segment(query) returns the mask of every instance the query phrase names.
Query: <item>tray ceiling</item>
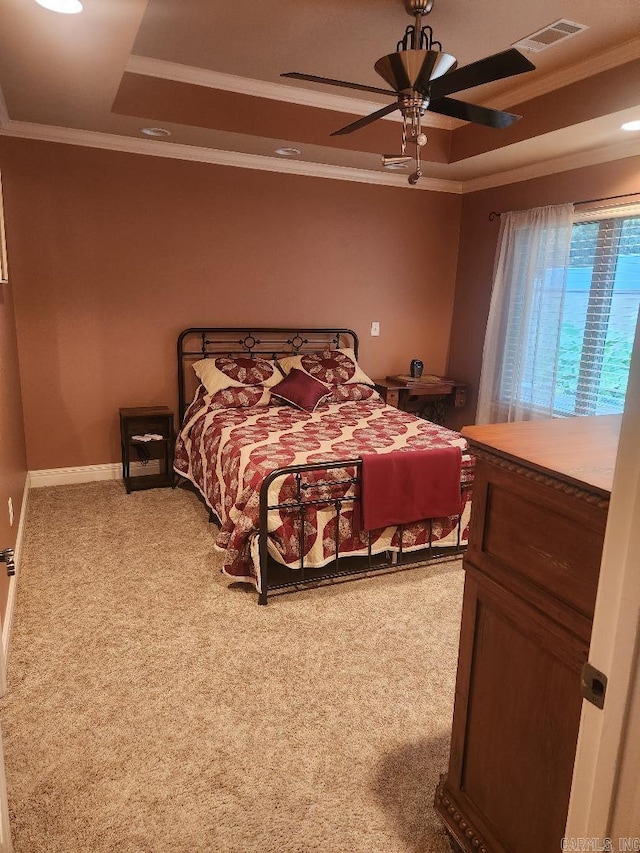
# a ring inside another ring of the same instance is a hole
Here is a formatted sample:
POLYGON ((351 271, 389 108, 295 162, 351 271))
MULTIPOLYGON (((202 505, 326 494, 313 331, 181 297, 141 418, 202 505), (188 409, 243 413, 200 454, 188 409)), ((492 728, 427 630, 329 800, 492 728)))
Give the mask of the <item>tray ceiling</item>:
MULTIPOLYGON (((406 177, 382 171, 380 154, 399 151, 402 127, 397 118, 385 119, 348 136, 331 137, 330 132, 389 103, 386 97, 280 78, 283 71, 298 71, 376 86, 384 85, 372 67, 377 58, 392 51, 411 21, 401 0, 264 0, 244 10, 239 4, 214 0, 86 0, 80 15, 57 15, 28 0, 3 0, 0 14, 0 133, 35 137, 278 170, 404 184, 406 177), (140 131, 151 126, 167 128, 172 136, 154 141, 140 131), (286 160, 275 153, 279 147, 301 151, 286 160)), ((473 188, 514 170, 554 170, 552 163, 604 159, 640 154, 640 135, 620 131, 621 122, 640 117, 640 7, 637 0, 565 0, 560 6, 550 0, 479 3, 474 0, 435 0, 433 12, 425 19, 446 52, 454 54, 461 66, 502 50, 563 17, 589 28, 544 50, 525 54, 537 67, 530 73, 456 94, 459 99, 521 113, 524 119, 505 130, 489 129, 426 113, 428 142, 423 151, 424 188, 473 188)))

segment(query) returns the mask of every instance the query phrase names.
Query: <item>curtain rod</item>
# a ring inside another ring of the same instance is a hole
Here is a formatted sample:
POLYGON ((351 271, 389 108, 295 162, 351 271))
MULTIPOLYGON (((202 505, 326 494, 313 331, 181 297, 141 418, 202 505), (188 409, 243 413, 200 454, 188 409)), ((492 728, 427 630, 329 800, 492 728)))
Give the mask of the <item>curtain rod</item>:
MULTIPOLYGON (((631 192, 623 194, 608 197, 604 197, 574 202, 574 205, 582 205, 623 198, 627 198, 631 196, 636 196, 640 195, 640 192, 631 192)), ((488 218, 492 221, 501 216, 502 212, 491 211, 488 218)))

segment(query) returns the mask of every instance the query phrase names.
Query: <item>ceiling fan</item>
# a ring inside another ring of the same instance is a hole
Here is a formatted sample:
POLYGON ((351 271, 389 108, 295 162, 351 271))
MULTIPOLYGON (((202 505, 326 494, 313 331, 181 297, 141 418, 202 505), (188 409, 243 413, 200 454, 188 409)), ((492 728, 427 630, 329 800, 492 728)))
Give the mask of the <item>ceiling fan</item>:
POLYGON ((296 72, 287 72, 280 76, 374 93, 395 96, 395 101, 371 114, 333 132, 332 136, 351 133, 399 109, 403 117, 402 151, 400 155, 383 155, 383 165, 399 167, 415 159, 415 171, 409 178, 409 184, 416 184, 422 175, 420 161, 420 148, 426 144, 427 138, 421 128, 421 119, 427 110, 451 117, 495 128, 508 127, 521 116, 447 97, 453 93, 534 70, 535 66, 516 49, 512 48, 458 68, 455 57, 442 51, 442 44, 434 39, 432 27, 422 25, 422 18, 432 11, 434 0, 403 0, 407 13, 415 18, 415 23, 407 27, 394 52, 380 58, 374 65, 375 70, 392 89, 387 89, 296 72), (416 146, 414 158, 406 155, 407 140, 416 146))

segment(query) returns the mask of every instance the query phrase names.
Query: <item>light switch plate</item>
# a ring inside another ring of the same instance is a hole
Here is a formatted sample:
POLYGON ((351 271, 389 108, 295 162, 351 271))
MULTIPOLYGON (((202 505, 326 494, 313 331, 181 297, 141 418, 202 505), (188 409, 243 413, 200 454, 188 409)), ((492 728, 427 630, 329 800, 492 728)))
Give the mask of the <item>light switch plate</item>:
POLYGON ((371 336, 379 336, 380 334, 380 323, 377 321, 372 321, 371 326, 371 336))

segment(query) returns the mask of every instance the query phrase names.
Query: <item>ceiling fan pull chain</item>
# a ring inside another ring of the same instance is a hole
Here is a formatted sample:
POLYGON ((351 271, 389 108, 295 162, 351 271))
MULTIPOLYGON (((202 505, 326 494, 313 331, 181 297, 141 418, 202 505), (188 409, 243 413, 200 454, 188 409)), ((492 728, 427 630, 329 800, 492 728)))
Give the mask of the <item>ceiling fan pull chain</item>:
MULTIPOLYGON (((408 183, 413 186, 416 185, 422 176, 420 150, 421 147, 417 141, 417 137, 414 137, 415 149, 415 170, 408 178, 408 183)), ((416 130, 420 130, 419 118, 418 120, 418 124, 416 130)))
POLYGON ((406 116, 403 115, 402 143, 401 148, 401 154, 404 155, 406 154, 407 138, 407 121, 406 116))
POLYGON ((421 125, 421 116, 422 115, 418 114, 417 122, 416 135, 415 139, 416 145, 420 148, 427 144, 428 140, 427 135, 423 131, 421 125))

